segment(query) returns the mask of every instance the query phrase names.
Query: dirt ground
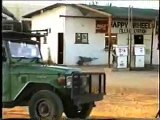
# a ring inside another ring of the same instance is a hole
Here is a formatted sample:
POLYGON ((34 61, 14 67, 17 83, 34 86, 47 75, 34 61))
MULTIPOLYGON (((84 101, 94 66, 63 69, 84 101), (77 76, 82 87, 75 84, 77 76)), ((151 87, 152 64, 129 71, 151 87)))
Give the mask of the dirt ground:
MULTIPOLYGON (((83 72, 84 71, 105 71, 107 79, 107 84, 106 82, 107 90, 107 94, 102 101, 96 102, 96 106, 93 110, 91 114, 91 117, 99 117, 118 118, 120 117, 125 118, 154 118, 158 110, 158 84, 159 84, 158 80, 159 80, 157 71, 111 71, 111 69, 103 67, 82 67, 83 72)), ((28 111, 27 107, 14 107, 16 108, 8 109, 3 109, 3 118, 29 118, 28 111)))

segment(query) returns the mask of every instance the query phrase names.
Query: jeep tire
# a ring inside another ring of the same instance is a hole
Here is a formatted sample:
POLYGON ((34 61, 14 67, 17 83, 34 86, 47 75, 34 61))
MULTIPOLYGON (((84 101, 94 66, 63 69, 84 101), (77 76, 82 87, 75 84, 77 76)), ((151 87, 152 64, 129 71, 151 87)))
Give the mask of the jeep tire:
POLYGON ((54 93, 48 90, 41 90, 39 91, 33 95, 30 101, 29 102, 29 111, 30 117, 34 120, 34 119, 41 120, 59 120, 61 118, 63 111, 63 106, 60 98, 54 93))
POLYGON ((77 118, 84 119, 88 117, 89 117, 89 116, 91 112, 93 107, 93 103, 86 103, 81 105, 81 110, 78 110, 78 107, 74 105, 72 101, 68 99, 67 99, 64 104, 64 109, 65 115, 69 118, 77 118))

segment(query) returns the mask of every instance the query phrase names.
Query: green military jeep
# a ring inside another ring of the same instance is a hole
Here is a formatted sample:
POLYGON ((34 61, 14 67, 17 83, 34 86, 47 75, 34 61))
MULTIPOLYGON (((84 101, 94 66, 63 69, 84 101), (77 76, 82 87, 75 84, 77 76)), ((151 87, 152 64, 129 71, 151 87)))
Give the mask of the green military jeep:
POLYGON ((3 39, 2 53, 3 67, 3 81, 2 79, 3 85, 3 107, 9 108, 17 106, 29 106, 29 111, 31 119, 39 119, 50 120, 54 119, 57 120, 61 118, 63 111, 68 118, 85 118, 89 116, 93 107, 95 107, 95 101, 99 101, 102 100, 105 93, 105 86, 106 82, 105 73, 95 73, 83 72, 79 69, 72 68, 61 66, 55 66, 48 65, 43 63, 38 40, 42 36, 38 34, 28 33, 9 31, 2 31, 3 39))

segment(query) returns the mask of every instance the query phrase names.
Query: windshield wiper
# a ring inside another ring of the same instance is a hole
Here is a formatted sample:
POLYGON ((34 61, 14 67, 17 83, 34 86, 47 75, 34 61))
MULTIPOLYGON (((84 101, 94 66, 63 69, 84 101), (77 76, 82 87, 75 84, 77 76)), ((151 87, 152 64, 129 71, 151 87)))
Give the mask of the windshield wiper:
POLYGON ((39 60, 41 58, 38 57, 29 58, 32 60, 29 62, 37 61, 35 62, 39 62, 39 60))
POLYGON ((23 59, 30 59, 26 57, 17 57, 20 58, 16 61, 18 62, 22 60, 23 59))

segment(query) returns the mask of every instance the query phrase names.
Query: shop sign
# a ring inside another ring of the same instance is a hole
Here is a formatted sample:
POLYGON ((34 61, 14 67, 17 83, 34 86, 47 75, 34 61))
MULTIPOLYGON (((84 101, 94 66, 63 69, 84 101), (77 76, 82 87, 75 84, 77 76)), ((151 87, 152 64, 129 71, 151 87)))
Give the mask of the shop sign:
POLYGON ((106 20, 96 20, 96 33, 107 33, 108 31, 108 21, 106 20))
MULTIPOLYGON (((132 33, 142 33, 143 34, 147 32, 146 29, 134 29, 133 28, 132 33)), ((129 31, 129 29, 127 28, 120 28, 119 31, 119 33, 128 33, 129 31)))
MULTIPOLYGON (((143 34, 147 32, 147 29, 151 29, 152 28, 152 24, 149 22, 139 22, 135 21, 137 22, 133 22, 133 28, 132 33, 139 33, 143 34)), ((112 21, 112 28, 119 28, 119 33, 126 33, 130 32, 128 30, 128 21, 112 21)), ((96 20, 96 33, 107 33, 108 31, 108 21, 106 20, 96 20)))
MULTIPOLYGON (((151 29, 152 28, 152 24, 149 22, 133 22, 133 28, 132 32, 135 33, 142 33, 143 34, 147 32, 146 28, 147 29, 151 29)), ((112 28, 119 28, 119 33, 128 33, 129 32, 128 27, 128 21, 112 21, 112 28)))

